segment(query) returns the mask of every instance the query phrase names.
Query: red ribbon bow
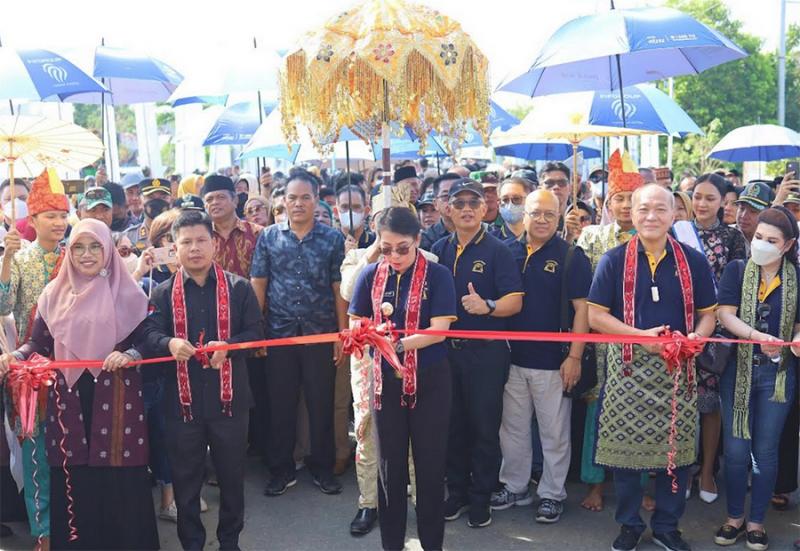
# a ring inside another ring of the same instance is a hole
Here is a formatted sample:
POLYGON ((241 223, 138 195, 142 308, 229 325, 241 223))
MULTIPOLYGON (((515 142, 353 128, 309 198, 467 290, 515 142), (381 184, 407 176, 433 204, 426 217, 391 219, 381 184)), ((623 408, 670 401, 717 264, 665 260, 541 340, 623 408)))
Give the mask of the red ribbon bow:
POLYGON ((352 354, 358 359, 363 359, 365 346, 369 345, 380 354, 382 358, 386 360, 399 375, 404 375, 406 370, 400 361, 391 342, 385 337, 392 335, 393 325, 390 321, 386 321, 384 332, 380 331, 370 318, 362 318, 355 321, 353 328, 342 330, 339 337, 343 346, 343 354, 352 354))
POLYGON ((8 374, 8 383, 13 398, 13 402, 17 407, 20 420, 22 439, 32 438, 36 428, 36 412, 39 401, 39 391, 43 388, 50 386, 54 383, 56 371, 50 367, 50 360, 37 354, 33 354, 24 365, 12 364, 8 374))

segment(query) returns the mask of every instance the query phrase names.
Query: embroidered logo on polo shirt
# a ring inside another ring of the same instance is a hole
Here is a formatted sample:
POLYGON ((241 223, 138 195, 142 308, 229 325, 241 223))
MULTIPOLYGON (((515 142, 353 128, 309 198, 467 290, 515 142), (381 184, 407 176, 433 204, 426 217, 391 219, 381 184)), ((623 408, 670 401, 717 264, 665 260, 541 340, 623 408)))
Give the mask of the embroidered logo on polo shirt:
POLYGON ((484 269, 486 264, 486 262, 481 260, 477 260, 473 262, 472 272, 479 273, 484 273, 484 269))
POLYGON ((544 265, 543 270, 550 273, 555 273, 558 266, 558 262, 555 260, 547 260, 544 265))

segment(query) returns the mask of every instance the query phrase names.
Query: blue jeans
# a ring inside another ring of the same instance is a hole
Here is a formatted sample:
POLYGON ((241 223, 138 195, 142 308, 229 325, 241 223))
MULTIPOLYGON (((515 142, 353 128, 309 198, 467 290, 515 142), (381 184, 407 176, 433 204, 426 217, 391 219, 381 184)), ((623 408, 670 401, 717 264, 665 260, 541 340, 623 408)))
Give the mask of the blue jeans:
POLYGON ((160 484, 172 484, 171 470, 167 454, 165 438, 165 422, 162 404, 164 388, 164 382, 163 377, 155 380, 144 382, 142 386, 142 395, 145 414, 147 418, 149 441, 149 461, 151 470, 155 478, 160 484))
POLYGON ((795 398, 797 382, 795 370, 790 367, 787 371, 785 395, 787 402, 781 403, 769 400, 773 394, 778 366, 771 361, 767 365, 753 368, 750 399, 749 424, 752 440, 746 440, 732 436, 733 406, 736 378, 735 364, 729 366, 722 375, 720 383, 722 406, 725 476, 728 516, 735 519, 743 518, 748 476, 748 468, 752 461, 752 480, 750 513, 749 522, 763 524, 766 511, 773 493, 777 477, 778 451, 783 426, 795 398))
MULTIPOLYGON (((679 521, 683 514, 685 507, 685 493, 689 471, 688 467, 680 467, 673 470, 678 480, 678 491, 673 494, 671 489, 672 477, 667 474, 666 470, 657 471, 655 481, 655 494, 656 508, 652 515, 650 523, 653 532, 659 534, 671 532, 677 530, 679 521)), ((642 475, 640 471, 625 469, 614 469, 614 484, 617 500, 617 507, 615 515, 616 522, 634 529, 639 535, 645 531, 646 525, 640 514, 644 489, 642 483, 642 475)))

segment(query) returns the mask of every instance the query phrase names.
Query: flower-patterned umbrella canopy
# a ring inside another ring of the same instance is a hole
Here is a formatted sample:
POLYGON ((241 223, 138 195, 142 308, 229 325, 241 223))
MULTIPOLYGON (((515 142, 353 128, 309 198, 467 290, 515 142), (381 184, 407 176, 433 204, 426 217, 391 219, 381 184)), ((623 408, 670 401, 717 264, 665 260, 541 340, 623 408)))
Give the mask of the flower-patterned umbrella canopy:
POLYGON ((307 125, 316 144, 334 143, 340 129, 347 126, 367 140, 375 140, 382 134, 386 145, 388 128, 411 127, 425 146, 425 139, 432 131, 459 143, 470 123, 488 141, 489 103, 488 60, 456 21, 430 8, 401 0, 367 0, 332 18, 321 28, 308 33, 286 57, 281 69, 280 81, 283 127, 288 143, 297 141, 297 124, 307 125))

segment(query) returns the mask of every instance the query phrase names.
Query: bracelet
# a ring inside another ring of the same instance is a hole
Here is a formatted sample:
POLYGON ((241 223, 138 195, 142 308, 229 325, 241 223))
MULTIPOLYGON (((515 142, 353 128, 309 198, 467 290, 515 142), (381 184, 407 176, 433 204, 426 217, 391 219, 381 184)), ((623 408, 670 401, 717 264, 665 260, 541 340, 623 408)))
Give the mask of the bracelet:
POLYGON ((579 360, 579 361, 583 359, 580 357, 576 357, 571 355, 567 355, 569 356, 567 357, 575 360, 579 360))

